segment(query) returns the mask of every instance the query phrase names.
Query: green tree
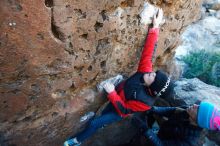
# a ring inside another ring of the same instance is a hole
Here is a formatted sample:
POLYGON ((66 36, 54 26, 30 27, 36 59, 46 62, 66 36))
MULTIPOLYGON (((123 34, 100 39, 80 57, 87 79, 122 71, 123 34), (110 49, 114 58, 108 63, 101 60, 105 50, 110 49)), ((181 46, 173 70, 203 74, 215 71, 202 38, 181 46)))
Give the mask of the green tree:
POLYGON ((182 59, 187 65, 186 71, 183 73, 183 77, 190 78, 198 78, 204 82, 208 84, 214 85, 220 87, 220 52, 208 52, 204 50, 200 50, 198 51, 190 52, 190 53, 182 58, 182 59))

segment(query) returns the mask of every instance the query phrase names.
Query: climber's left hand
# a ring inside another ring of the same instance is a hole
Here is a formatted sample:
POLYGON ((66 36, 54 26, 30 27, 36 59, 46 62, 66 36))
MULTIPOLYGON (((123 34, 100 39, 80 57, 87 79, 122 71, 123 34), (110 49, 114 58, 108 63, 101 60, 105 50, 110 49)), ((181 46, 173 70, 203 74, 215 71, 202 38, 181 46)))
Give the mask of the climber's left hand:
POLYGON ((113 92, 115 90, 115 86, 111 83, 105 83, 103 86, 106 92, 109 93, 113 92))

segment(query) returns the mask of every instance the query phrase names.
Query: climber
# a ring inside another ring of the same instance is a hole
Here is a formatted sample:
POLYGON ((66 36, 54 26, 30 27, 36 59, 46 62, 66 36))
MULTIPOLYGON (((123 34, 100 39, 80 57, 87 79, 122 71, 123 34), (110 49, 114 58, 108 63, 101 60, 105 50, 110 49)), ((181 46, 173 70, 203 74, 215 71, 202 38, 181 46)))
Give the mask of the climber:
POLYGON ((202 129, 204 128, 206 129, 220 131, 220 111, 212 103, 206 102, 201 102, 199 105, 195 104, 184 109, 177 107, 153 107, 148 113, 146 117, 148 122, 141 116, 134 116, 132 119, 133 123, 140 129, 147 140, 147 145, 152 146, 196 146, 201 145, 202 129), (166 120, 160 124, 159 131, 155 132, 152 127, 152 122, 150 122, 155 115, 162 117, 166 117, 166 120))
POLYGON ((109 83, 104 84, 104 89, 108 94, 108 98, 111 103, 107 107, 100 116, 90 121, 87 128, 75 136, 75 137, 64 142, 64 146, 78 145, 93 134, 94 134, 97 129, 111 123, 118 121, 132 113, 137 112, 141 112, 149 110, 154 103, 157 97, 165 98, 171 96, 173 92, 173 83, 170 78, 166 74, 161 71, 153 72, 152 65, 152 60, 153 54, 156 48, 156 43, 158 39, 159 30, 159 26, 162 21, 163 17, 163 12, 160 8, 157 13, 153 19, 153 28, 149 28, 148 34, 141 57, 138 68, 137 72, 126 80, 118 85, 115 92, 115 87, 113 84, 109 83))

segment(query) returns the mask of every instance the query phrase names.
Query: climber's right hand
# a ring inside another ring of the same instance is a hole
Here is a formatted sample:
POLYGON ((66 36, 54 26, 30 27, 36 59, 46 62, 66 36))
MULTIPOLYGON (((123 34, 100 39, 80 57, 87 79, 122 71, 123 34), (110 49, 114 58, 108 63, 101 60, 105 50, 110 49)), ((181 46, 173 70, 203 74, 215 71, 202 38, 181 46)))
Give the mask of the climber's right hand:
POLYGON ((106 92, 109 93, 113 92, 115 90, 115 86, 111 83, 108 83, 108 82, 103 85, 103 86, 106 92))
POLYGON ((160 7, 157 13, 157 14, 154 15, 153 22, 153 28, 159 28, 159 26, 162 22, 163 18, 163 11, 160 7))

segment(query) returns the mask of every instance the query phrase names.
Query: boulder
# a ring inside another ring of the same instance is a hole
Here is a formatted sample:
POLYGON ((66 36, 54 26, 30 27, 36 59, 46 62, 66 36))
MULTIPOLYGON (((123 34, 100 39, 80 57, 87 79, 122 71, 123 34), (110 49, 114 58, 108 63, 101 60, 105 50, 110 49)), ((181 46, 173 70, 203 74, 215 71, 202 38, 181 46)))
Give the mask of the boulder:
MULTIPOLYGON (((6 145, 15 145, 19 146, 38 145, 40 146, 49 145, 55 146, 62 145, 65 139, 72 134, 78 132, 85 123, 80 123, 80 117, 89 111, 96 111, 101 104, 106 100, 100 96, 95 87, 97 83, 116 74, 121 73, 128 75, 136 70, 141 51, 147 34, 148 26, 143 26, 140 22, 140 15, 144 7, 144 0, 114 0, 110 1, 96 0, 38 0, 34 1, 26 0, 0 0, 0 23, 1 21, 0 34, 0 92, 0 132, 2 133, 1 140, 6 145)), ((168 70, 169 66, 168 62, 173 57, 174 51, 180 41, 180 36, 186 27, 200 18, 200 11, 202 0, 183 0, 171 1, 170 0, 147 1, 155 7, 161 7, 164 11, 166 21, 161 28, 157 55, 156 66, 168 70)))

